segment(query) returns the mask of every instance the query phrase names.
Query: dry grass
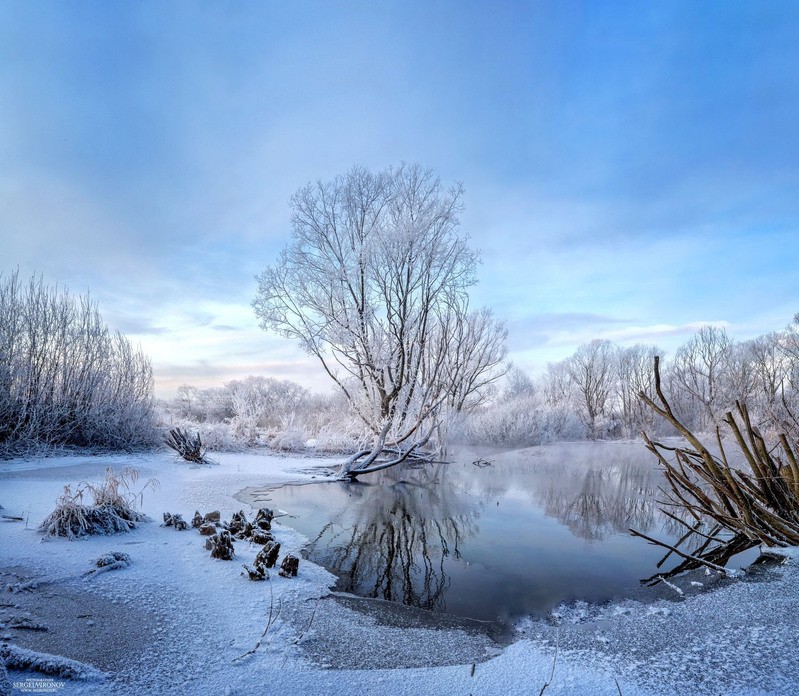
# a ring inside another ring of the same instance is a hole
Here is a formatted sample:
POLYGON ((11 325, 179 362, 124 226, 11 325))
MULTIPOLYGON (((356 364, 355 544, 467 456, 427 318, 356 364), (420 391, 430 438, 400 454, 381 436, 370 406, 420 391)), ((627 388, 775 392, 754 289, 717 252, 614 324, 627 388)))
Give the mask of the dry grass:
POLYGON ((148 488, 157 488, 158 482, 154 479, 148 480, 138 493, 133 490, 139 479, 138 471, 129 467, 115 473, 109 466, 105 472, 105 478, 98 484, 83 482, 79 483, 73 492, 72 487, 67 485, 58 500, 54 511, 40 524, 38 531, 48 536, 58 536, 72 538, 101 534, 113 534, 129 531, 149 518, 135 509, 142 499, 144 491, 148 488), (84 499, 91 497, 91 504, 85 504, 84 499))

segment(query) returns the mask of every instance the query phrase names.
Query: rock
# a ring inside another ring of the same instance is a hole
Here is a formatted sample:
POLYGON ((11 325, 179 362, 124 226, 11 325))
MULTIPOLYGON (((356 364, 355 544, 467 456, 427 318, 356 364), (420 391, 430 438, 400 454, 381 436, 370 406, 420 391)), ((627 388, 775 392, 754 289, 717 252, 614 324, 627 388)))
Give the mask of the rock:
POLYGON ((211 523, 205 523, 199 527, 199 531, 201 535, 206 536, 216 535, 216 529, 217 529, 215 525, 211 523))
POLYGON ((202 526, 204 522, 204 516, 200 515, 199 511, 195 511, 191 524, 193 528, 198 528, 202 526))
POLYGON ((221 518, 220 512, 218 510, 216 511, 209 512, 204 515, 205 522, 218 523, 220 522, 221 518))
POLYGON ((205 544, 205 549, 211 551, 214 547, 215 543, 213 539, 213 537, 210 537, 206 539, 205 544))
POLYGON ((296 556, 289 554, 284 558, 280 568, 279 575, 287 578, 292 577, 296 577, 298 572, 299 560, 296 556))

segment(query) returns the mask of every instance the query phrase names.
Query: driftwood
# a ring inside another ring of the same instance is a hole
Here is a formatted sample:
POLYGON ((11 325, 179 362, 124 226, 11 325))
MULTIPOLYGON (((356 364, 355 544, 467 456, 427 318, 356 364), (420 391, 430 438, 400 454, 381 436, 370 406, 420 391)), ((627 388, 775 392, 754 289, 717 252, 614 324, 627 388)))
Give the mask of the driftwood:
POLYGON ((192 435, 180 428, 173 428, 168 433, 164 441, 166 445, 178 453, 181 458, 187 461, 200 464, 212 464, 214 461, 206 457, 206 450, 203 446, 199 432, 192 435))
POLYGON ((94 568, 83 575, 86 577, 91 577, 100 573, 125 568, 131 564, 131 559, 128 553, 113 551, 103 555, 96 559, 94 568))
POLYGON ((735 413, 728 411, 723 419, 748 466, 747 471, 732 465, 725 450, 720 428, 716 428, 716 444, 720 456, 715 456, 676 416, 662 390, 658 357, 654 362, 656 401, 642 391, 639 396, 644 403, 673 426, 687 442, 686 447, 671 447, 642 435, 647 448, 656 456, 662 468, 668 487, 663 489, 662 512, 687 530, 682 538, 672 545, 652 538, 631 528, 632 534, 668 550, 659 567, 674 553, 684 561, 668 573, 660 573, 642 582, 653 584, 682 572, 704 566, 726 573, 724 565, 736 554, 756 546, 781 547, 799 545, 799 470, 795 448, 784 433, 778 436, 777 442, 767 445, 764 437, 752 423, 745 403, 735 402, 735 413))

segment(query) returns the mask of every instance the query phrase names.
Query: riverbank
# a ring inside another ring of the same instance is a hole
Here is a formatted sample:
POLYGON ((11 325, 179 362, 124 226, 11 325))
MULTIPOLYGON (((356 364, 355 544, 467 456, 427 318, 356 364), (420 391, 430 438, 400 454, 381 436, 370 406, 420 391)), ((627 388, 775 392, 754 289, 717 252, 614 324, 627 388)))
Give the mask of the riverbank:
MULTIPOLYGON (((799 684, 799 655, 793 645, 799 626, 795 613, 797 569, 793 563, 680 601, 628 602, 593 610, 566 612, 560 623, 523 622, 511 645, 496 641, 490 632, 464 622, 330 594, 334 578, 322 568, 302 560, 298 577, 252 582, 242 575, 242 563, 251 564, 259 547, 237 541, 234 562, 211 559, 197 531, 159 527, 163 511, 176 512, 189 519, 195 511, 219 510, 224 520, 243 505, 233 497, 245 487, 324 479, 333 460, 237 454, 219 456, 219 466, 194 467, 163 453, 126 457, 70 457, 0 463, 0 506, 25 520, 0 524, 0 571, 6 590, 0 608, 1 638, 15 647, 61 656, 92 666, 87 679, 63 679, 20 670, 8 673, 19 694, 38 681, 51 679, 58 694, 244 694, 263 688, 275 694, 530 694, 548 683, 547 694, 668 694, 791 694, 799 684), (34 528, 53 508, 64 484, 101 478, 106 465, 119 469, 127 464, 140 470, 139 487, 151 476, 161 481, 158 490, 145 490, 141 509, 154 520, 127 534, 78 540, 42 540, 34 528), (85 578, 95 558, 111 550, 130 554, 131 566, 85 578), (13 627, 20 620, 40 629, 13 627)), ((280 517, 274 531, 285 552, 299 553, 305 540, 290 527, 290 519, 280 517)))

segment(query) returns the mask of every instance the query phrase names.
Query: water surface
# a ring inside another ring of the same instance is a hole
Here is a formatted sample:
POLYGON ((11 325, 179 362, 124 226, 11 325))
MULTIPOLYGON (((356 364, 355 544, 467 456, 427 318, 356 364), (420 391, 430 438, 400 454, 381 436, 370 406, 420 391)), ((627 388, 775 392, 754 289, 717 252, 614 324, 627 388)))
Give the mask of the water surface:
POLYGON ((337 575, 339 590, 478 619, 507 621, 522 615, 541 615, 562 602, 579 599, 595 603, 628 596, 640 589, 640 579, 653 575, 665 551, 629 534, 630 527, 661 539, 675 539, 683 532, 657 510, 654 500, 662 478, 651 454, 638 443, 572 443, 489 455, 472 450, 456 451, 453 462, 391 469, 356 481, 283 486, 275 489, 245 489, 239 497, 256 506, 269 505, 291 515, 283 521, 309 537, 308 557, 337 575))

